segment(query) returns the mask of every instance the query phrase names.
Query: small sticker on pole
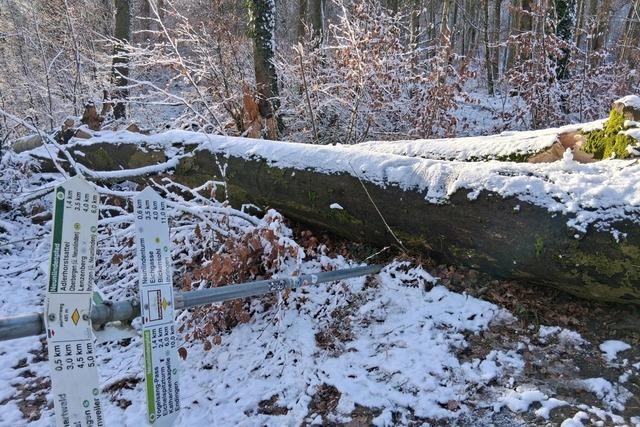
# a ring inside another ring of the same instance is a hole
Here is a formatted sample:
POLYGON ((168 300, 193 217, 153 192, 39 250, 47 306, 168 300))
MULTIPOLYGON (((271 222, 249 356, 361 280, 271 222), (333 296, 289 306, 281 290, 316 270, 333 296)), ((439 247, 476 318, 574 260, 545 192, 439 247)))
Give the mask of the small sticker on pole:
POLYGON ((83 179, 77 175, 55 188, 51 255, 44 316, 47 338, 55 416, 57 426, 105 426, 99 395, 99 381, 90 316, 92 288, 94 277, 99 201, 99 194, 83 179))
POLYGON ((174 319, 174 306, 170 242, 165 200, 148 186, 134 200, 136 248, 137 256, 141 314, 143 323, 142 329, 144 356, 144 373, 147 404, 147 421, 154 426, 171 426, 176 419, 180 408, 180 396, 178 376, 177 334, 174 319))

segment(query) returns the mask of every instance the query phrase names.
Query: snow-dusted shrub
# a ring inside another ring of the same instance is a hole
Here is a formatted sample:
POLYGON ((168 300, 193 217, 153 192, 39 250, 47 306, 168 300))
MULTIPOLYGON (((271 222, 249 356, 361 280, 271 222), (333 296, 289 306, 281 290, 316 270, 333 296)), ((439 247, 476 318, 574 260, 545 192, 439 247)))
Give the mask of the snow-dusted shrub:
MULTIPOLYGON (((257 226, 241 230, 239 235, 222 239, 222 243, 216 251, 205 251, 189 263, 181 286, 186 291, 243 282, 269 276, 283 269, 297 269, 305 252, 292 238, 291 231, 284 223, 283 217, 275 211, 269 211, 257 226)), ((250 305, 243 300, 237 299, 217 305, 198 307, 192 310, 191 315, 185 319, 179 330, 185 334, 185 339, 202 341, 206 350, 212 345, 220 342, 220 333, 227 331, 238 323, 246 323, 251 317, 250 305)), ((197 225, 192 243, 197 244, 205 241, 202 230, 197 225)))
POLYGON ((633 93, 639 89, 640 75, 623 60, 614 60, 615 56, 604 47, 597 51, 579 47, 573 39, 565 39, 556 31, 559 24, 550 5, 536 5, 529 11, 520 11, 531 19, 531 30, 513 34, 506 41, 505 46, 513 51, 514 62, 503 75, 503 83, 512 96, 516 96, 524 102, 512 112, 512 120, 521 122, 534 129, 552 127, 569 122, 594 120, 606 116, 612 101, 629 93, 633 93))
MULTIPOLYGON (((297 271, 305 252, 293 239, 292 232, 285 223, 283 217, 275 211, 268 211, 261 220, 236 210, 216 200, 215 187, 221 183, 208 182, 193 190, 166 179, 153 184, 167 201, 171 232, 174 284, 184 291, 190 291, 266 278, 283 271, 289 273, 297 271)), ((102 237, 98 243, 98 262, 96 274, 97 285, 108 298, 118 300, 137 296, 137 284, 132 207, 130 196, 135 194, 134 187, 118 185, 104 192, 99 232, 102 237)), ((202 306, 184 312, 179 316, 180 332, 185 334, 185 340, 202 342, 206 350, 219 341, 221 334, 239 323, 247 322, 251 317, 250 305, 240 299, 219 304, 202 306)))
POLYGON ((254 85, 251 42, 244 32, 244 9, 240 3, 229 0, 217 0, 210 2, 194 0, 182 3, 164 2, 164 8, 158 8, 151 2, 148 29, 142 30, 137 38, 146 38, 152 42, 127 44, 130 71, 129 86, 131 95, 129 101, 135 115, 151 126, 187 127, 191 129, 203 129, 208 132, 241 134, 244 130, 243 88, 254 85), (225 10, 225 18, 212 22, 206 19, 207 11, 212 14, 225 10))
POLYGON ((289 138, 305 142, 332 143, 353 143, 372 138, 390 139, 446 135, 454 131, 456 120, 453 114, 466 74, 454 69, 446 37, 440 37, 430 48, 419 48, 408 42, 407 18, 400 13, 392 14, 377 1, 350 2, 335 0, 335 7, 340 11, 338 21, 329 26, 327 42, 317 48, 315 40, 308 40, 297 48, 292 58, 281 56, 277 64, 282 87, 282 108, 289 138))
MULTIPOLYGON (((82 2, 70 0, 34 0, 30 1, 8 0, 2 2, 0 9, 0 109, 25 119, 38 128, 51 131, 59 125, 68 114, 80 115, 85 102, 102 94, 102 89, 108 86, 109 69, 99 65, 109 61, 110 48, 96 41, 96 33, 108 34, 111 26, 111 2, 82 2)), ((13 127, 14 123, 3 121, 0 125, 0 140, 21 136, 25 130, 22 126, 13 127)))

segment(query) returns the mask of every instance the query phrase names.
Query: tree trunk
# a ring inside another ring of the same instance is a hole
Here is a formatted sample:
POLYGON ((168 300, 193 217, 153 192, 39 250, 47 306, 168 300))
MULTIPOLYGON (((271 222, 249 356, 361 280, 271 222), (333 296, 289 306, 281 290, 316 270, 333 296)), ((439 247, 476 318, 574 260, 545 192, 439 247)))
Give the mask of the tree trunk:
POLYGON ((468 30, 468 36, 466 44, 465 51, 464 55, 476 53, 478 49, 478 39, 477 41, 478 33, 477 28, 480 21, 480 7, 476 1, 472 0, 471 2, 466 4, 473 10, 470 13, 472 22, 468 30))
POLYGON ((449 24, 448 19, 449 21, 449 15, 451 8, 451 0, 443 0, 442 13, 440 29, 440 35, 448 39, 450 32, 449 24))
POLYGON ((530 13, 532 12, 531 5, 531 0, 521 0, 521 16, 519 30, 522 32, 530 31, 533 30, 533 21, 532 17, 530 13))
POLYGON ((582 43, 584 30, 584 14, 585 4, 586 0, 577 0, 576 11, 576 17, 574 31, 574 36, 576 41, 576 45, 579 49, 582 47, 582 43))
MULTIPOLYGON (((590 15, 594 21, 593 28, 591 28, 592 44, 591 50, 595 52, 604 48, 606 44, 606 29, 609 19, 611 8, 610 0, 605 0, 601 1, 595 0, 591 0, 590 5, 590 15)), ((597 58, 596 54, 593 58, 597 58)))
POLYGON ((487 82, 488 94, 492 96, 494 95, 494 89, 493 70, 491 58, 490 40, 489 35, 489 0, 484 0, 483 10, 484 12, 483 20, 484 32, 484 42, 485 64, 487 78, 487 82))
MULTIPOLYGON (((459 190, 452 194, 445 204, 430 203, 426 198, 429 189, 402 189, 392 184, 386 185, 363 181, 349 173, 333 173, 310 169, 279 167, 255 155, 248 160, 233 154, 233 145, 224 140, 214 151, 196 150, 193 157, 182 158, 171 177, 194 188, 211 179, 220 180, 218 164, 220 156, 225 156, 227 189, 233 206, 252 203, 260 207, 273 207, 291 219, 326 230, 351 240, 366 242, 379 247, 397 244, 389 228, 410 252, 429 256, 441 262, 465 265, 501 278, 520 280, 527 283, 552 286, 585 298, 640 304, 640 227, 631 220, 610 224, 627 236, 618 243, 610 232, 591 229, 576 240, 576 231, 567 226, 568 216, 550 213, 545 209, 514 198, 504 198, 497 194, 483 192, 473 200, 467 197, 468 190, 459 190), (336 202, 344 209, 331 209, 336 202), (388 228, 380 217, 385 218, 388 228)), ((119 144, 95 142, 72 147, 77 161, 95 170, 121 170, 167 161, 162 150, 131 143, 119 144)), ((313 158, 314 148, 299 144, 291 154, 297 159, 313 158)), ((326 150, 340 150, 329 146, 326 150)))
POLYGON ((630 5, 630 7, 625 25, 624 34, 622 40, 622 47, 619 52, 620 58, 622 61, 626 61, 630 69, 635 69, 638 63, 638 59, 640 55, 640 0, 634 0, 630 5))
POLYGON ((399 0, 387 0, 387 7, 392 15, 396 15, 398 13, 399 9, 399 0))
POLYGON ((557 60, 556 67, 556 72, 559 79, 563 80, 568 78, 567 66, 570 58, 571 48, 570 46, 573 41, 574 19, 576 11, 576 4, 575 0, 555 0, 556 23, 556 35, 566 42, 569 46, 562 49, 563 56, 557 60))
POLYGON ((297 38, 300 43, 304 38, 306 29, 307 17, 308 4, 308 0, 299 0, 299 10, 298 27, 298 31, 297 38))
POLYGON ((112 67, 112 82, 116 86, 116 90, 112 97, 115 102, 113 111, 115 119, 122 119, 126 118, 126 101, 128 97, 127 80, 129 75, 128 58, 128 53, 125 45, 131 38, 131 22, 130 5, 129 0, 115 0, 115 8, 116 12, 115 19, 115 27, 114 36, 118 41, 114 47, 114 51, 112 67))
POLYGON ((500 49, 499 42, 500 44, 501 26, 501 8, 502 0, 494 0, 493 19, 493 33, 492 41, 493 45, 491 49, 492 55, 492 70, 494 82, 499 79, 499 67, 500 49))
POLYGON ((310 17, 311 23, 313 30, 313 35, 316 40, 318 45, 321 45, 323 40, 324 34, 324 0, 310 0, 310 17))
POLYGON ((422 4, 422 0, 414 0, 411 15, 411 34, 410 43, 414 49, 418 46, 419 42, 420 28, 420 23, 422 4))
MULTIPOLYGON (((521 22, 521 15, 518 9, 519 5, 519 0, 511 0, 511 4, 510 15, 511 25, 509 31, 509 36, 514 35, 519 33, 521 22)), ((515 58, 517 51, 517 47, 515 43, 511 42, 508 45, 508 49, 507 58, 505 66, 505 71, 511 68, 516 58, 515 58)))
POLYGON ((250 4, 251 20, 251 30, 253 37, 255 78, 258 97, 258 104, 261 116, 267 120, 267 128, 270 139, 277 139, 277 127, 273 123, 277 121, 277 111, 279 107, 277 74, 274 63, 275 27, 275 0, 251 0, 250 4))

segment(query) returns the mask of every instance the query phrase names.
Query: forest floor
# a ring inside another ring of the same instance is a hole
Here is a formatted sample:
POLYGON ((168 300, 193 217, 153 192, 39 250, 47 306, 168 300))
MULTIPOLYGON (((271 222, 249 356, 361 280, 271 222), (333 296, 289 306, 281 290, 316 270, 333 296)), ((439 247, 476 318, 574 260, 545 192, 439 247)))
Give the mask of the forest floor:
MULTIPOLYGON (((636 308, 585 301, 554 290, 493 279, 474 270, 436 264, 429 260, 393 256, 384 252, 386 268, 380 275, 302 289, 289 294, 247 301, 253 317, 221 336, 221 343, 206 352, 200 342, 182 343, 187 350, 181 373, 182 411, 175 425, 352 425, 523 425, 640 425, 640 314, 636 308)), ((0 344, 0 425, 50 425, 52 414, 45 339, 34 337, 0 344)), ((132 338, 109 340, 98 345, 103 403, 109 425, 140 425, 145 417, 140 341, 136 332, 132 338)), ((33 257, 33 242, 27 241, 3 248, 6 262, 0 264, 0 294, 2 315, 39 310, 43 298, 42 271, 13 272, 21 257, 33 257)), ((322 237, 323 250, 306 257, 301 272, 345 268, 374 250, 369 247, 322 237)), ((3 217, 2 227, 24 224, 23 219, 3 217)), ((298 241, 309 240, 309 232, 295 233, 298 241)))

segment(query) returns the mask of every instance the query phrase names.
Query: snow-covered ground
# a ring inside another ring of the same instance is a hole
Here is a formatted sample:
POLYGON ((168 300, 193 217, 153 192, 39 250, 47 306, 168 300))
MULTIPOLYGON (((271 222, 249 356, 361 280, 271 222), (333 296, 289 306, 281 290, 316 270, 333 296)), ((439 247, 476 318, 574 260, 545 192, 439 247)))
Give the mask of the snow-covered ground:
MULTIPOLYGON (((312 424, 396 425, 448 423, 471 426, 493 424, 504 426, 552 423, 564 425, 640 425, 639 395, 640 353, 635 345, 612 336, 592 343, 575 331, 554 325, 527 324, 518 314, 466 292, 447 288, 416 261, 394 260, 377 276, 302 288, 294 292, 248 300, 243 308, 250 316, 231 328, 211 332, 211 341, 218 342, 210 348, 188 336, 195 314, 183 312, 177 316, 183 332, 181 371, 181 412, 176 425, 307 425, 312 424)), ((623 219, 638 221, 640 201, 640 165, 635 161, 608 160, 592 164, 577 164, 568 152, 562 160, 548 165, 497 161, 471 162, 489 156, 537 152, 555 143, 559 133, 576 129, 571 127, 451 140, 360 144, 355 146, 321 146, 215 136, 177 130, 149 136, 128 132, 98 131, 91 140, 74 139, 65 148, 72 153, 84 145, 99 143, 134 143, 166 152, 166 163, 128 171, 92 171, 80 167, 89 177, 120 178, 170 169, 189 154, 187 147, 246 158, 259 158, 282 167, 351 174, 382 186, 394 185, 423 192, 428 202, 443 203, 457 190, 467 190, 471 199, 484 190, 519 199, 567 216, 568 224, 579 230, 623 219)), ((260 219, 201 196, 213 187, 202 186, 188 201, 181 196, 186 189, 165 181, 157 183, 169 199, 176 281, 232 249, 225 241, 241 242, 249 234, 257 239, 247 240, 276 256, 264 272, 269 275, 288 275, 351 267, 366 261, 346 259, 322 245, 309 249, 298 243, 277 212, 270 211, 260 219)), ((50 237, 49 196, 39 197, 63 178, 57 174, 29 174, 21 164, 29 155, 5 157, 0 192, 0 316, 42 311, 50 237)), ((43 339, 35 337, 0 343, 0 425, 51 426, 52 414, 45 346, 43 339)), ((126 333, 110 328, 98 333, 97 353, 107 425, 141 426, 145 415, 139 318, 126 333)), ((136 194, 136 184, 99 187, 105 205, 99 227, 97 286, 105 297, 117 300, 135 295, 137 283, 131 236, 133 219, 127 202, 136 194)), ((48 146, 33 151, 47 158, 55 148, 48 146)), ((337 202, 330 209, 343 209, 337 202)))
MULTIPOLYGON (((448 290, 420 266, 407 261, 393 261, 376 277, 351 279, 325 285, 306 287, 290 294, 250 300, 251 319, 221 334, 221 342, 206 352, 200 341, 184 341, 187 356, 181 363, 181 412, 176 425, 256 425, 345 424, 351 421, 377 425, 403 425, 415 422, 455 422, 465 425, 522 425, 556 420, 566 426, 578 426, 589 422, 618 425, 640 423, 640 418, 622 417, 632 393, 626 386, 629 377, 639 375, 640 360, 621 360, 628 347, 618 342, 604 342, 600 348, 609 363, 626 372, 616 382, 602 377, 570 377, 571 388, 589 393, 588 401, 581 394, 556 396, 556 389, 537 383, 527 372, 527 354, 539 351, 546 342, 578 355, 591 345, 578 334, 555 326, 531 330, 530 335, 479 345, 490 330, 513 328, 517 318, 502 307, 469 295, 448 290)), ((5 204, 0 214, 0 316, 41 310, 45 285, 50 223, 34 224, 28 216, 29 202, 9 209, 5 204)), ((0 426, 48 426, 53 423, 46 357, 41 338, 35 337, 0 343, 0 426)), ((107 341, 96 346, 107 425, 142 426, 145 418, 141 343, 136 320, 132 339, 107 341)), ((330 254, 321 246, 313 253, 288 259, 273 273, 283 275, 349 267, 355 262, 330 254)), ((108 284, 101 280, 96 284, 108 296, 119 296, 135 282, 135 273, 125 261, 112 268, 113 256, 104 242, 97 253, 103 274, 116 271, 108 284)), ((175 260, 193 251, 185 240, 186 220, 174 217, 172 238, 185 247, 175 247, 175 260)), ((3 199, 19 199, 33 193, 34 187, 23 181, 3 189, 3 199)), ((291 246, 291 232, 276 220, 270 228, 291 246)), ((114 219, 101 219, 102 242, 114 238, 105 234, 114 219)), ((190 316, 183 312, 177 321, 186 322, 190 316)), ((245 219, 242 227, 252 227, 245 219)))

